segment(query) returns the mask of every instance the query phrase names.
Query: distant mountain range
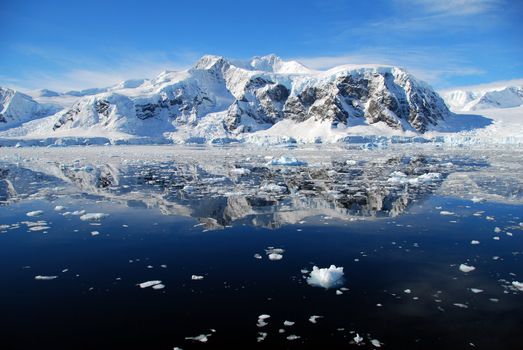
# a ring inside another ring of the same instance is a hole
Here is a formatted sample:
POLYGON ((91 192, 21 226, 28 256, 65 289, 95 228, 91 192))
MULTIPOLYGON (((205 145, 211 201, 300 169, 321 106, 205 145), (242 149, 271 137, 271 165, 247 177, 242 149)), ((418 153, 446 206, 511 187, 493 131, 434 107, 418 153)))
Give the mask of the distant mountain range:
MULTIPOLYGON (((452 115, 444 101, 431 87, 415 78, 403 69, 389 66, 339 66, 326 71, 312 70, 295 61, 285 61, 274 55, 255 57, 248 61, 234 61, 218 56, 203 56, 192 68, 182 71, 165 71, 153 79, 128 80, 114 86, 61 93, 45 89, 32 92, 32 97, 10 89, 0 88, 0 131, 1 138, 46 138, 74 136, 117 138, 140 138, 180 143, 246 140, 255 133, 268 134, 277 129, 280 135, 291 129, 296 134, 318 134, 321 142, 322 136, 342 135, 345 130, 370 126, 381 132, 407 132, 414 135, 445 128, 452 115)), ((447 104, 455 110, 473 110, 482 108, 519 105, 523 96, 521 87, 508 87, 504 90, 481 93, 470 91, 445 92, 447 104)))

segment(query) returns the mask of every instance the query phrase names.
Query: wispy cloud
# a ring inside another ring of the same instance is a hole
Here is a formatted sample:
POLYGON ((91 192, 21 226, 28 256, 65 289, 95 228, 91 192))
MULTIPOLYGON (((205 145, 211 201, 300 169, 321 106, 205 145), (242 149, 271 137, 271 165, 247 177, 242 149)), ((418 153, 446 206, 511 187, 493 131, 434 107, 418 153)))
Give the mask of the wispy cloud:
POLYGON ((503 2, 502 0, 398 0, 400 1, 430 14, 453 16, 464 16, 480 14, 499 8, 503 2))
POLYGON ((448 77, 478 75, 485 73, 482 69, 475 67, 468 62, 459 58, 461 49, 450 49, 442 51, 434 47, 411 49, 407 49, 399 47, 384 47, 363 50, 356 53, 350 53, 339 55, 307 57, 299 57, 293 58, 314 69, 325 70, 340 65, 382 65, 403 67, 420 79, 424 80, 435 86, 444 86, 448 77))
POLYGON ((128 79, 151 78, 166 70, 178 70, 187 69, 200 55, 189 51, 182 51, 176 54, 170 54, 163 52, 155 52, 143 53, 127 49, 111 50, 99 56, 80 56, 68 50, 25 45, 16 47, 17 51, 31 57, 35 60, 46 62, 42 69, 35 68, 14 77, 5 74, 0 77, 0 84, 23 90, 46 88, 62 91, 109 86, 128 79))

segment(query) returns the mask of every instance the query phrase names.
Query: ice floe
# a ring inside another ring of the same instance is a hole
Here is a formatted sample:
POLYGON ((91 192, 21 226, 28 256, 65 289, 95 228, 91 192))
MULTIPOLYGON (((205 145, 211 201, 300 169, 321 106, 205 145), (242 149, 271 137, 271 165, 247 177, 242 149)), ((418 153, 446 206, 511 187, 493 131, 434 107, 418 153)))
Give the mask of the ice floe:
POLYGON ((307 283, 312 286, 322 287, 327 289, 337 287, 343 284, 344 280, 344 276, 343 267, 337 267, 334 265, 332 265, 328 268, 319 268, 316 266, 314 266, 307 279, 307 283))
POLYGON ((266 314, 260 314, 262 315, 258 316, 257 327, 262 328, 260 327, 264 327, 269 323, 265 321, 267 320, 266 319, 270 318, 270 315, 266 314))
POLYGON ((465 273, 467 273, 475 270, 476 268, 474 266, 470 266, 465 264, 460 264, 459 269, 461 271, 465 273))
POLYGON ((304 166, 308 164, 304 161, 300 161, 293 157, 287 156, 281 156, 281 157, 277 159, 273 159, 268 162, 267 165, 291 166, 304 166))
POLYGON ((160 280, 152 280, 148 281, 137 284, 140 288, 146 288, 161 284, 163 282, 160 280))
POLYGON ((38 275, 33 278, 36 280, 53 280, 59 277, 55 275, 38 275))
POLYGON ((512 282, 512 286, 516 288, 518 290, 523 292, 523 284, 522 282, 514 281, 512 282))
POLYGON ((321 318, 323 318, 323 316, 315 315, 313 315, 309 317, 309 322, 314 323, 312 324, 316 324, 318 319, 321 318))
POLYGON ((42 215, 44 212, 41 210, 37 210, 35 211, 31 211, 26 213, 26 216, 30 217, 34 217, 42 215))
POLYGON ((109 216, 109 214, 103 213, 87 213, 82 215, 81 214, 80 219, 83 221, 100 221, 105 218, 109 216))
POLYGON ((192 275, 191 278, 191 280, 202 280, 204 277, 205 276, 197 275, 192 275))

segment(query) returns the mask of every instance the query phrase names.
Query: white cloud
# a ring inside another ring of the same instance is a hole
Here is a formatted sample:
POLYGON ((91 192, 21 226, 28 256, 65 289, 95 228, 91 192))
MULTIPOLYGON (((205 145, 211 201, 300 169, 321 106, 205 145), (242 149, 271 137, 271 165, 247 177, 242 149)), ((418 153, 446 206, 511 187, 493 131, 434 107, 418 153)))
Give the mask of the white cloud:
POLYGON ((430 48, 414 49, 408 50, 404 48, 384 47, 364 50, 357 54, 350 54, 326 56, 306 57, 298 57, 294 59, 313 69, 324 70, 340 65, 345 65, 366 66, 373 65, 398 66, 406 69, 418 78, 434 85, 442 85, 448 77, 478 75, 485 72, 481 69, 471 66, 470 63, 458 60, 460 49, 442 51, 435 48, 430 48))
POLYGON ((117 50, 103 54, 97 57, 80 56, 75 53, 63 49, 20 46, 16 49, 21 53, 33 56, 35 60, 42 60, 49 64, 56 73, 52 73, 48 70, 31 70, 22 75, 15 77, 5 75, 0 77, 0 86, 7 86, 23 91, 44 88, 60 91, 75 90, 97 87, 104 87, 116 84, 124 80, 155 77, 164 70, 180 70, 188 68, 199 56, 195 53, 186 51, 173 55, 162 52, 141 53, 130 50, 117 50))
POLYGON ((431 14, 454 16, 461 16, 474 15, 484 13, 494 9, 500 6, 502 2, 501 0, 401 0, 424 11, 431 14))
POLYGON ((523 78, 518 79, 504 80, 480 84, 463 86, 459 86, 446 89, 442 89, 440 92, 452 91, 454 90, 475 91, 490 90, 499 88, 503 88, 509 86, 523 86, 523 78))

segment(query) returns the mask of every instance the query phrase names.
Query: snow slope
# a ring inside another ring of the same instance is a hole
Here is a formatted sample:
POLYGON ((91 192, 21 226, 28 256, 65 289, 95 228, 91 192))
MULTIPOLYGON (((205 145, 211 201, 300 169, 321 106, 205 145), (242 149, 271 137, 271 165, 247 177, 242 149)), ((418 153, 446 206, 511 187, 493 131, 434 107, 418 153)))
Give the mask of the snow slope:
POLYGON ((503 82, 486 85, 482 85, 444 91, 441 93, 450 108, 454 111, 476 111, 485 109, 502 108, 508 108, 517 107, 523 105, 523 80, 518 84, 517 80, 503 84, 503 82))
MULTIPOLYGON (((518 119, 522 87, 511 86, 479 87, 443 92, 446 102, 429 86, 402 69, 389 66, 364 66, 344 65, 325 71, 312 70, 295 61, 285 61, 274 55, 255 57, 248 61, 232 61, 220 56, 207 55, 198 60, 192 68, 182 71, 164 71, 155 78, 128 80, 114 86, 62 93, 42 89, 33 93, 35 100, 62 108, 57 114, 36 120, 32 117, 22 118, 18 124, 10 124, 0 132, 0 144, 13 145, 22 140, 24 144, 119 143, 203 143, 220 144, 234 142, 243 142, 260 144, 303 143, 321 143, 415 142, 442 141, 457 142, 484 139, 490 142, 521 142, 517 132, 522 129, 518 119), (450 112, 447 105, 455 111, 470 111, 481 110, 481 114, 458 114, 450 112)), ((26 100, 38 104, 25 94, 26 100)))

